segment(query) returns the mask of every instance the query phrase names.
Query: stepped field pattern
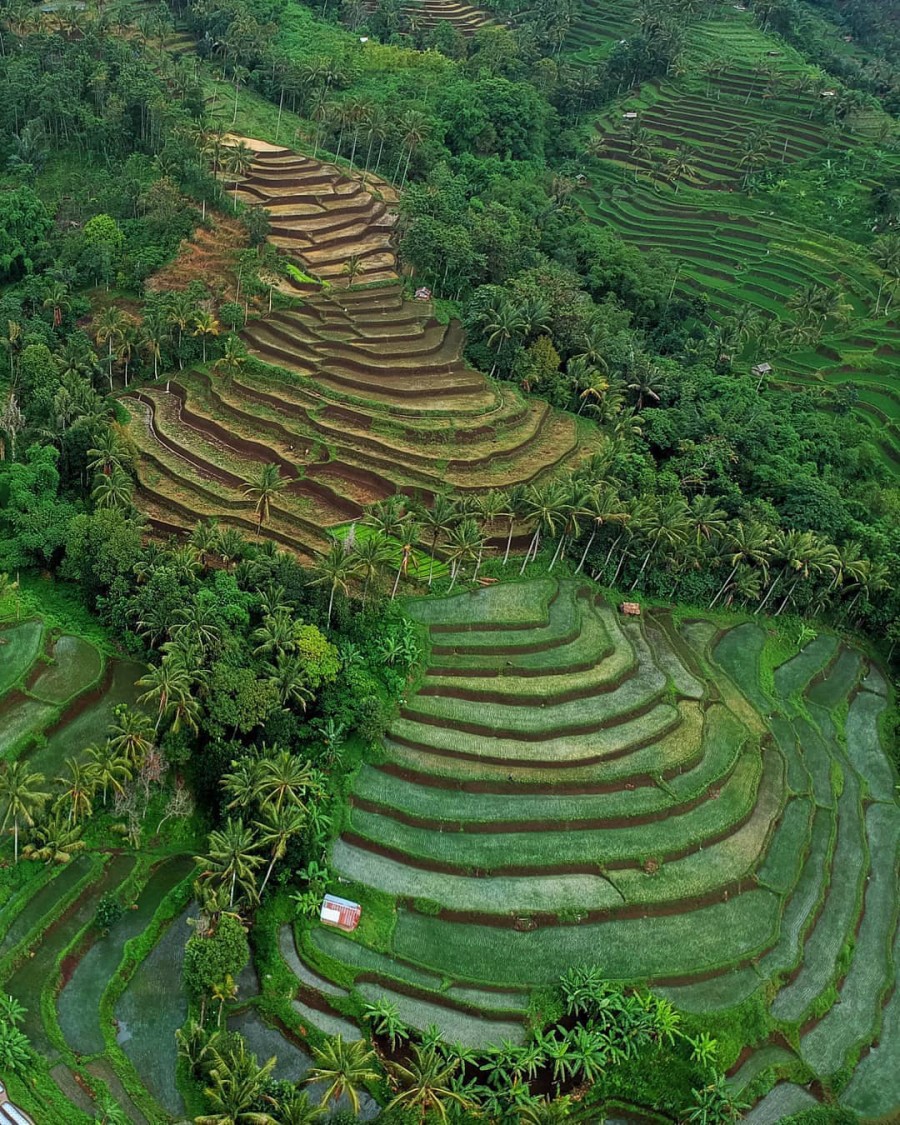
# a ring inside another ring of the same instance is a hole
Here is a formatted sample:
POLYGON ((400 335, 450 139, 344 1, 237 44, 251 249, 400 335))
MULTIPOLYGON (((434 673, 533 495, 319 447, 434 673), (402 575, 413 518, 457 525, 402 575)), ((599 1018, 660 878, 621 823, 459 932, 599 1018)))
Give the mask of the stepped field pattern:
POLYGON ((264 463, 276 462, 290 484, 275 502, 264 530, 267 537, 307 558, 328 548, 328 530, 357 519, 366 505, 399 492, 427 498, 447 485, 464 493, 534 481, 572 465, 582 456, 575 420, 507 384, 495 385, 462 361, 463 333, 458 323, 439 323, 428 301, 406 300, 390 240, 394 216, 378 188, 366 188, 334 167, 261 142, 250 142, 257 150, 253 167, 236 188, 239 199, 266 206, 271 222, 271 239, 307 274, 323 279, 327 285, 293 282, 296 305, 250 322, 242 337, 251 355, 260 361, 228 380, 216 371, 191 371, 123 398, 132 416, 131 433, 140 451, 137 494, 143 509, 159 532, 179 531, 208 516, 245 531, 255 531, 253 504, 244 491, 264 463), (349 288, 343 267, 352 256, 359 264, 358 287, 349 288))
MULTIPOLYGON (((854 413, 872 429, 872 442, 893 472, 900 471, 900 404, 895 371, 900 349, 900 323, 884 295, 887 278, 862 246, 839 233, 841 211, 853 203, 836 189, 820 187, 827 204, 809 227, 775 215, 769 195, 746 193, 746 175, 765 166, 785 167, 826 152, 833 166, 852 158, 859 187, 866 190, 898 168, 897 146, 877 147, 892 128, 889 118, 867 104, 841 121, 832 118, 824 91, 806 78, 810 69, 795 50, 757 28, 752 14, 737 4, 734 10, 689 27, 684 58, 670 77, 651 80, 618 98, 594 122, 602 147, 591 167, 582 202, 589 217, 644 250, 668 250, 678 261, 677 289, 685 296, 707 296, 711 315, 720 320, 748 305, 772 324, 795 325, 797 314, 787 306, 790 296, 809 283, 840 291, 847 305, 848 323, 831 323, 818 343, 790 348, 778 341, 756 357, 774 365, 774 377, 788 385, 819 390, 833 409, 832 392, 850 392, 854 413), (680 149, 689 149, 692 169, 672 180, 665 163, 680 149), (755 132, 764 136, 763 152, 752 162, 742 161, 742 146, 755 132), (853 151, 862 142, 870 151, 853 151)), ((633 34, 636 5, 624 0, 600 5, 587 0, 567 42, 574 63, 586 64, 607 54, 622 37, 633 34)))
MULTIPOLYGON (((572 964, 598 964, 612 979, 644 981, 688 1012, 717 1013, 751 1001, 764 1006, 772 1038, 746 1048, 729 1080, 752 1094, 786 1072, 826 1082, 847 1066, 857 1066, 840 1098, 868 1118, 900 1111, 895 1035, 900 992, 894 988, 898 939, 896 885, 900 820, 892 772, 880 743, 879 721, 889 702, 881 670, 832 636, 817 637, 763 683, 764 629, 752 622, 729 629, 657 610, 629 620, 578 581, 546 579, 409 604, 406 611, 429 632, 430 654, 426 674, 385 736, 383 762, 364 766, 356 780, 345 830, 333 846, 332 869, 343 880, 382 892, 393 904, 388 945, 366 944, 364 926, 351 938, 317 925, 301 934, 298 948, 286 928, 281 951, 295 972, 307 1012, 329 1011, 348 978, 366 999, 389 998, 412 1026, 437 1025, 448 1039, 475 1045, 524 1039, 527 990, 551 983, 572 964)), ((786 1083, 768 1107, 799 1100, 786 1083)), ((755 1120, 778 1120, 762 1105, 755 1120)))

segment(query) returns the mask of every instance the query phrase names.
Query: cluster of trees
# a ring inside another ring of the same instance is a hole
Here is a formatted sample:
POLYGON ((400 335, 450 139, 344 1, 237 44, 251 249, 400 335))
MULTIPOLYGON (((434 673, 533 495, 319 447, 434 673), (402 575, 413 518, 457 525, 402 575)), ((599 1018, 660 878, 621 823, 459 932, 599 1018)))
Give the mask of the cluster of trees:
MULTIPOLYGON (((660 1108, 691 1124, 721 1125, 738 1120, 743 1107, 717 1070, 717 1042, 705 1032, 689 1033, 670 1003, 644 991, 626 991, 609 984, 596 969, 574 969, 544 998, 548 1010, 526 1045, 503 1044, 483 1052, 443 1041, 435 1028, 414 1033, 403 1023, 395 1005, 386 1001, 365 1005, 364 1016, 372 1041, 344 1042, 340 1036, 313 1050, 315 1064, 301 1084, 273 1080, 274 1058, 260 1064, 239 1034, 223 1030, 221 1016, 229 986, 215 989, 219 1014, 191 1022, 178 1035, 180 1050, 196 1080, 203 1082, 215 1116, 201 1119, 220 1122, 250 1120, 282 1125, 323 1120, 342 1098, 356 1115, 363 1090, 380 1086, 389 1098, 382 1118, 394 1122, 434 1120, 465 1122, 483 1119, 532 1123, 593 1120, 604 1101, 642 1088, 660 1108), (312 1103, 303 1085, 322 1085, 321 1101, 312 1103)), ((234 917, 224 913, 218 925, 228 931, 219 961, 237 966, 247 944, 234 917)))
MULTIPOLYGON (((167 773, 167 761, 155 742, 152 724, 144 712, 123 707, 119 707, 106 739, 67 756, 62 772, 48 788, 46 775, 31 769, 25 760, 5 761, 0 769, 0 831, 12 830, 14 842, 14 861, 19 862, 21 832, 25 835, 24 857, 44 862, 66 862, 86 846, 82 837, 87 821, 101 808, 122 819, 113 828, 137 848, 150 801, 167 773)), ((193 807, 187 792, 176 790, 163 818, 189 815, 193 807)))

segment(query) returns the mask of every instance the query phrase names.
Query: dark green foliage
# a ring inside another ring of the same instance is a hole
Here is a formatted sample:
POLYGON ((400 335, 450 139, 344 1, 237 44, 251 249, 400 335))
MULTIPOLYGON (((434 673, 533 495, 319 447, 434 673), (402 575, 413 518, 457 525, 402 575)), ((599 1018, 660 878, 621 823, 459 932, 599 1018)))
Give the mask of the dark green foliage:
POLYGON ((104 933, 108 932, 124 914, 124 908, 114 894, 107 892, 100 897, 95 917, 95 927, 104 933))
POLYGON ((229 976, 236 978, 249 961, 249 946, 245 929, 236 915, 223 913, 219 917, 213 932, 208 935, 195 934, 188 941, 185 952, 184 977, 187 988, 195 996, 207 995, 214 985, 221 984, 229 976))

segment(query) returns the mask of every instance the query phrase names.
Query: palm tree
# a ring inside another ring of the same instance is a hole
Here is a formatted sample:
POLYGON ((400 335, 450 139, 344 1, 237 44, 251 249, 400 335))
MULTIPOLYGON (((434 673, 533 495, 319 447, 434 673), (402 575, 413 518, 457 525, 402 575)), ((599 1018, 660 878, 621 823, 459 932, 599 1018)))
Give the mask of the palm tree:
POLYGON ((365 610, 370 582, 379 575, 392 557, 390 545, 386 538, 381 532, 375 531, 361 540, 354 549, 354 558, 359 575, 364 581, 362 605, 365 610))
POLYGON ((349 593, 349 583, 358 571, 354 556, 347 552, 342 544, 335 542, 327 554, 317 559, 312 568, 315 577, 309 580, 309 586, 329 586, 329 598, 327 614, 327 627, 330 627, 335 594, 339 591, 346 597, 349 593))
POLYGON ((566 487, 560 482, 556 482, 544 488, 534 485, 528 486, 523 496, 523 510, 529 521, 535 525, 531 542, 521 565, 520 576, 524 573, 525 567, 537 554, 542 533, 555 535, 566 519, 568 508, 568 497, 566 487))
POLYGON ((600 485, 591 492, 585 506, 585 515, 591 525, 591 532, 575 572, 577 575, 582 570, 588 554, 601 527, 608 523, 624 524, 629 518, 629 514, 625 509, 613 489, 607 485, 600 485))
POLYGON ((255 871, 263 862, 262 857, 256 854, 258 842, 250 828, 244 825, 243 819, 229 817, 223 828, 210 832, 207 856, 195 856, 195 862, 202 867, 199 877, 201 881, 213 881, 228 890, 228 905, 233 908, 237 889, 252 902, 258 900, 255 871))
POLYGON ((237 208, 237 192, 240 180, 245 176, 252 166, 255 155, 252 149, 242 140, 236 143, 230 144, 226 150, 224 162, 226 171, 234 177, 233 192, 233 197, 235 209, 237 208))
POLYGON ((459 576, 468 563, 477 561, 483 548, 483 535, 475 520, 467 517, 452 530, 448 539, 446 551, 451 568, 451 582, 448 592, 452 591, 459 576))
POLYGON ((313 694, 308 685, 308 678, 302 657, 296 654, 278 653, 274 663, 266 663, 265 670, 267 674, 266 682, 274 687, 281 706, 289 711, 292 705, 298 706, 301 711, 305 711, 308 703, 312 702, 313 694))
POLYGON ((725 556, 732 568, 722 585, 710 604, 711 609, 725 593, 741 566, 750 566, 758 568, 764 579, 767 575, 772 543, 771 534, 764 525, 754 521, 748 524, 740 523, 730 532, 725 556))
POLYGON ((491 377, 495 372, 499 361, 505 354, 509 346, 523 334, 526 327, 518 307, 508 296, 503 295, 488 308, 483 316, 484 327, 487 346, 496 352, 497 359, 491 372, 491 377))
POLYGON ((266 1087, 277 1060, 274 1056, 260 1067, 254 1054, 248 1054, 245 1041, 239 1038, 225 1053, 220 1053, 214 1046, 211 1051, 211 1064, 209 1068, 209 1084, 204 1091, 214 1112, 195 1118, 197 1125, 276 1125, 278 1119, 269 1113, 252 1109, 254 1105, 264 1100, 266 1087))
POLYGON ((104 425, 94 439, 94 447, 87 449, 87 468, 93 472, 109 475, 116 469, 122 470, 122 463, 126 455, 121 436, 121 432, 118 428, 111 425, 104 425))
POLYGON ((423 1124, 430 1113, 443 1122, 448 1121, 448 1108, 454 1105, 464 1109, 472 1108, 471 1100, 453 1088, 452 1080, 459 1066, 458 1060, 447 1060, 434 1046, 426 1047, 413 1043, 411 1056, 405 1064, 394 1062, 389 1063, 391 1072, 403 1088, 388 1105, 388 1109, 397 1106, 417 1111, 423 1124))
POLYGON ((342 268, 341 272, 347 279, 347 289, 352 288, 355 279, 362 271, 362 260, 360 255, 354 253, 350 255, 342 268))
POLYGON ((115 718, 109 729, 109 740, 112 747, 132 769, 138 770, 154 745, 153 730, 150 718, 142 711, 132 709, 121 704, 114 712, 115 718))
POLYGON ((30 772, 26 762, 19 760, 5 762, 0 773, 0 806, 3 810, 3 818, 0 824, 0 832, 5 830, 12 819, 14 838, 14 860, 17 865, 19 846, 19 823, 29 827, 33 826, 36 814, 49 799, 50 794, 40 789, 45 780, 44 775, 36 771, 30 772))
POLYGON ((407 520, 403 526, 403 533, 400 544, 401 548, 400 560, 389 600, 394 601, 401 577, 407 574, 413 550, 418 539, 421 530, 418 524, 407 520))
POLYGON ((90 763, 89 767, 95 784, 103 789, 103 805, 107 804, 108 791, 111 787, 116 793, 122 794, 125 790, 125 784, 131 780, 133 775, 131 767, 108 738, 104 743, 91 745, 85 750, 90 763))
POLYGON ((723 538, 728 528, 727 513, 719 507, 715 498, 707 495, 699 494, 691 500, 689 517, 694 529, 696 546, 700 547, 706 544, 714 544, 723 538))
POLYGON ((235 377, 240 375, 243 370, 247 360, 247 352, 239 337, 230 333, 226 339, 222 356, 215 362, 214 369, 222 375, 224 384, 228 386, 235 377))
POLYGON ((680 495, 648 506, 641 528, 641 534, 648 548, 639 571, 630 589, 634 590, 640 581, 652 555, 663 549, 673 551, 685 541, 689 533, 688 505, 680 495))
POLYGON ((269 880, 275 863, 285 855, 289 841, 303 831, 306 823, 306 814, 303 809, 294 805, 289 805, 279 808, 267 803, 263 809, 261 819, 254 822, 259 832, 259 842, 262 847, 270 848, 270 860, 259 893, 261 897, 269 880))
POLYGON ((199 704, 192 695, 196 677, 179 660, 166 656, 159 665, 151 666, 146 674, 137 681, 137 686, 144 689, 143 694, 138 697, 138 703, 154 703, 159 710, 154 730, 158 731, 162 719, 171 713, 175 714, 171 730, 176 733, 183 721, 196 730, 197 726, 196 717, 199 710, 199 704))
POLYGON ((374 1068, 375 1055, 362 1040, 346 1043, 339 1034, 322 1048, 313 1048, 315 1063, 305 1081, 326 1083, 326 1088, 320 1103, 324 1109, 333 1099, 338 1100, 346 1094, 355 1115, 359 1113, 360 1106, 359 1089, 365 1084, 376 1080, 378 1076, 374 1068))
POLYGON ((94 323, 94 335, 96 342, 100 345, 107 344, 108 377, 111 392, 113 388, 113 362, 117 347, 123 342, 125 330, 128 320, 124 313, 112 303, 101 311, 94 323))
POLYGON ((59 280, 51 280, 47 286, 42 304, 43 309, 52 311, 52 320, 54 328, 60 328, 63 316, 71 307, 71 300, 67 286, 59 280))
POLYGON ((403 143, 407 150, 407 156, 401 183, 401 188, 406 180, 412 155, 415 149, 427 138, 431 128, 431 120, 422 112, 415 110, 410 110, 405 113, 400 122, 403 143))
POLYGON ((436 493, 430 507, 423 505, 419 510, 419 518, 425 532, 430 535, 431 543, 430 549, 429 588, 432 584, 436 549, 439 539, 448 535, 452 529, 458 517, 457 505, 448 493, 436 493))
POLYGON ((365 1018, 370 1024, 374 1033, 390 1041, 392 1051, 396 1051, 398 1044, 403 1040, 408 1038, 409 1032, 407 1027, 400 1017, 399 1011, 396 1005, 382 997, 377 1002, 366 1005, 364 1014, 365 1018))
POLYGON ((676 195, 679 189, 680 180, 684 178, 691 179, 697 177, 697 169, 694 162, 695 154, 693 150, 686 146, 681 146, 666 160, 666 168, 670 182, 674 184, 676 195))
POLYGON ((115 467, 109 474, 103 473, 98 474, 90 496, 98 508, 107 508, 121 511, 129 509, 132 504, 133 483, 130 476, 121 468, 115 467))
POLYGON ((285 805, 303 809, 306 793, 314 779, 309 763, 286 750, 280 750, 263 760, 259 787, 261 800, 269 802, 278 812, 285 805))
POLYGON ((66 802, 70 805, 68 820, 71 825, 77 825, 82 818, 91 816, 93 809, 93 799, 95 788, 92 772, 74 756, 66 758, 67 773, 57 778, 63 789, 59 799, 60 803, 66 802))
POLYGON ((261 469, 256 481, 246 486, 244 490, 244 495, 255 500, 255 510, 257 517, 256 539, 259 539, 263 520, 268 521, 272 502, 284 489, 287 482, 281 477, 279 465, 273 463, 266 463, 261 469))
POLYGON ((207 361, 207 341, 218 336, 220 331, 220 324, 214 315, 209 310, 201 309, 195 314, 192 336, 201 338, 202 344, 202 360, 205 365, 207 361))

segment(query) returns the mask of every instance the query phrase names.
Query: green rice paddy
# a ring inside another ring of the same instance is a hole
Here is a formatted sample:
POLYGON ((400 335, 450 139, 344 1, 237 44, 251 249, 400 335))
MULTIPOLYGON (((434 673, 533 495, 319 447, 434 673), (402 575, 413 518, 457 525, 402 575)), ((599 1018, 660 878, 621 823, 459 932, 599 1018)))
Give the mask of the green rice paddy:
MULTIPOLYGON (((766 632, 753 622, 731 626, 694 619, 675 632, 670 618, 652 609, 627 624, 570 580, 541 581, 407 604, 407 612, 429 631, 427 674, 385 736, 383 759, 359 772, 342 834, 332 847, 331 868, 343 881, 377 891, 370 925, 347 937, 315 924, 300 937, 301 979, 355 986, 359 998, 387 997, 415 1027, 435 1023, 448 1037, 476 1043, 498 1040, 507 997, 550 983, 572 964, 596 964, 611 978, 649 983, 686 1010, 723 1018, 740 1005, 753 1005, 763 1026, 796 1038, 798 1055, 764 1042, 744 1056, 734 1085, 761 1092, 800 1066, 827 1084, 862 1055, 859 1073, 847 1086, 846 1104, 883 1106, 888 1099, 876 1088, 889 1057, 874 1043, 895 1013, 896 876, 900 830, 894 772, 881 745, 880 716, 889 702, 881 674, 864 656, 830 635, 817 636, 762 684, 766 632)), ((799 1086, 777 1085, 767 1106, 806 1104, 799 1086)))

